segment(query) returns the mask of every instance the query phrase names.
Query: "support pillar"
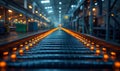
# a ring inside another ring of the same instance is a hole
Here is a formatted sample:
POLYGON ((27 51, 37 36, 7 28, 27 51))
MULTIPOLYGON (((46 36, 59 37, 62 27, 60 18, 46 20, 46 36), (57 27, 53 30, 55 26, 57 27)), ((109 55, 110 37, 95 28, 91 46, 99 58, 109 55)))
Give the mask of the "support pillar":
POLYGON ((27 0, 24 0, 24 8, 27 9, 27 0))
POLYGON ((93 11, 92 11, 94 4, 94 0, 90 0, 90 10, 89 23, 90 27, 89 28, 89 34, 92 35, 93 35, 93 11))
POLYGON ((102 16, 102 0, 97 0, 98 6, 98 16, 102 16))
POLYGON ((106 21, 106 40, 107 42, 110 38, 110 8, 111 0, 107 0, 109 1, 106 1, 107 8, 106 21))
POLYGON ((34 15, 35 11, 35 3, 33 1, 32 7, 33 5, 32 12, 34 15))

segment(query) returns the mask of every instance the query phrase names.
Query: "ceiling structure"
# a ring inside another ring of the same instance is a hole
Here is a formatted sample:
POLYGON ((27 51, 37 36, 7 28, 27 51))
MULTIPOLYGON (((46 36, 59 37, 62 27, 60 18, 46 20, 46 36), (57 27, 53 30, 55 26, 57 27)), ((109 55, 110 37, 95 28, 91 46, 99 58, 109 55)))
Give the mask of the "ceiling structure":
MULTIPOLYGON (((38 16, 40 14, 41 14, 45 16, 49 19, 50 19, 50 21, 56 24, 62 23, 65 21, 63 21, 65 16, 70 14, 69 10, 72 9, 74 9, 76 6, 79 0, 27 0, 28 2, 28 7, 30 4, 31 6, 34 1, 37 5, 35 9, 36 10, 40 11, 39 12, 38 16)), ((24 7, 24 0, 12 0, 14 1, 19 5, 23 7, 24 7)), ((31 12, 33 11, 29 9, 31 12)))

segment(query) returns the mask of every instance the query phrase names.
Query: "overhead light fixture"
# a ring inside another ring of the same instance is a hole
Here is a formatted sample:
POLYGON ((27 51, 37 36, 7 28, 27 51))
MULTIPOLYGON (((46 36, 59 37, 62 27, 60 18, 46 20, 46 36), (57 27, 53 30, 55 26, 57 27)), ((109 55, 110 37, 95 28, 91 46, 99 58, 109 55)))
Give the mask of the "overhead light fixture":
POLYGON ((60 6, 62 3, 63 2, 59 2, 60 6))
POLYGON ((19 14, 19 16, 22 16, 22 14, 19 14))
POLYGON ((58 8, 61 9, 61 7, 58 8))
POLYGON ((76 7, 76 5, 71 5, 72 8, 76 7))
POLYGON ((32 6, 31 5, 27 6, 31 9, 32 9, 32 6))
POLYGON ((94 11, 97 9, 95 8, 91 9, 94 11))
POLYGON ((45 7, 45 9, 52 9, 51 5, 50 7, 45 7))
POLYGON ((42 16, 42 14, 39 15, 42 16))
POLYGON ((49 9, 48 13, 52 13, 54 11, 50 10, 49 9))
POLYGON ((34 11, 37 13, 38 13, 38 11, 34 11))
POLYGON ((44 4, 45 3, 50 3, 50 0, 45 0, 40 2, 44 4))
POLYGON ((14 12, 12 10, 8 10, 9 14, 10 13, 14 12))
POLYGON ((98 5, 98 3, 95 3, 95 5, 98 5))
POLYGON ((58 12, 61 13, 61 11, 58 12))

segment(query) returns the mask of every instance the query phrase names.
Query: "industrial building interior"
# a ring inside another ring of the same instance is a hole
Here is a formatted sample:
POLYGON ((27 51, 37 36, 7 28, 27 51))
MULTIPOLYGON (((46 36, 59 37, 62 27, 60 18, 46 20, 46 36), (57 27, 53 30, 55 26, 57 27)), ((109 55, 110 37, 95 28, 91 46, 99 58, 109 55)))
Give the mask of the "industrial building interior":
POLYGON ((0 71, 41 71, 76 71, 120 71, 120 16, 120 0, 0 0, 0 71))

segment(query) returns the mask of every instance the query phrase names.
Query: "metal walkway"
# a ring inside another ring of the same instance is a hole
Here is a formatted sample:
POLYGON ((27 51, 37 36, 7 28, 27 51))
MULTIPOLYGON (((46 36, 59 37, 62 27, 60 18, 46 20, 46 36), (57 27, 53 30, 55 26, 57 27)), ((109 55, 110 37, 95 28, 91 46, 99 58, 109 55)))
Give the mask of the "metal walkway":
POLYGON ((15 61, 7 60, 7 66, 6 70, 13 71, 30 71, 49 70, 62 71, 60 70, 67 71, 67 70, 70 71, 76 70, 89 71, 106 71, 106 70, 108 71, 113 69, 114 62, 113 61, 109 59, 107 62, 103 60, 103 55, 96 55, 96 53, 95 51, 91 51, 90 49, 86 47, 78 40, 67 33, 61 30, 57 30, 45 38, 40 41, 37 45, 33 47, 28 51, 24 51, 24 53, 23 55, 17 54, 17 60, 15 61))

